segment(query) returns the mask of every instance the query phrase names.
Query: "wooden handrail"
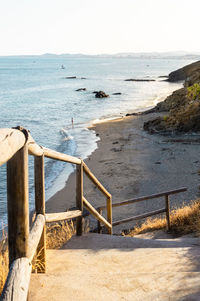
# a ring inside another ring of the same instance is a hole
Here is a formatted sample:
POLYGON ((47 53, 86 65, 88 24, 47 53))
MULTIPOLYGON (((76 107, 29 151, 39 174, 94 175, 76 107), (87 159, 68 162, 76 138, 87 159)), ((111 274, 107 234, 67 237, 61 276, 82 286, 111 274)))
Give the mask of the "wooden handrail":
POLYGON ((44 156, 52 159, 66 162, 78 165, 82 164, 81 163, 81 159, 68 155, 55 151, 52 150, 44 147, 43 149, 44 151, 44 156))
POLYGON ((80 165, 81 163, 81 159, 68 155, 55 151, 45 147, 40 146, 37 144, 35 142, 29 133, 28 146, 29 154, 35 156, 40 156, 44 155, 45 157, 50 158, 56 160, 63 161, 69 163, 80 165))
POLYGON ((74 218, 81 217, 82 215, 82 211, 78 210, 74 210, 72 211, 63 212, 57 213, 51 213, 45 214, 46 221, 47 223, 56 222, 64 220, 72 219, 74 218))
POLYGON ((107 227, 108 233, 112 234, 112 199, 111 195, 97 179, 86 165, 81 159, 40 146, 36 143, 28 131, 20 126, 14 129, 0 129, 0 165, 7 163, 7 184, 8 206, 8 230, 9 252, 9 259, 10 269, 4 289, 2 300, 6 300, 25 301, 27 297, 33 257, 39 259, 41 267, 37 268, 37 272, 45 273, 46 269, 46 253, 45 221, 49 222, 72 218, 76 217, 77 235, 82 235, 83 202, 89 212, 95 216, 100 223, 107 227), (79 210, 72 212, 66 212, 49 214, 45 214, 45 188, 44 159, 45 157, 77 165, 76 174, 76 205, 79 210), (100 214, 95 209, 83 196, 83 171, 106 197, 107 201, 107 220, 100 214), (34 156, 34 173, 35 195, 35 207, 36 219, 29 234, 29 214, 28 203, 29 199, 28 188, 29 184, 28 179, 28 154, 34 156))
MULTIPOLYGON (((143 196, 138 198, 131 199, 116 203, 112 204, 112 207, 119 207, 125 205, 129 205, 138 202, 152 199, 165 196, 165 208, 164 208, 150 212, 145 213, 141 215, 129 217, 129 218, 124 219, 112 222, 113 227, 121 224, 135 220, 143 219, 144 218, 166 212, 166 226, 167 232, 170 228, 170 218, 169 199, 169 195, 170 195, 186 191, 187 190, 186 186, 178 189, 163 192, 147 196, 143 196)), ((102 214, 102 210, 106 209, 108 207, 106 206, 101 206, 96 209, 98 212, 102 214)), ((99 221, 97 226, 99 234, 100 233, 102 229, 101 230, 101 225, 99 221)))
POLYGON ((83 163, 83 169, 85 173, 88 177, 97 187, 105 196, 110 198, 111 196, 111 195, 99 181, 94 175, 89 168, 85 163, 84 161, 83 163))
POLYGON ((31 270, 32 265, 31 262, 35 254, 41 260, 42 266, 36 271, 45 273, 45 252, 46 248, 45 227, 45 216, 48 222, 63 219, 76 217, 77 234, 81 236, 82 230, 83 204, 98 221, 100 231, 102 223, 108 230, 108 234, 112 234, 112 226, 118 225, 124 222, 135 220, 161 213, 166 212, 167 226, 169 230, 170 225, 169 210, 169 195, 186 191, 185 187, 178 189, 132 199, 113 204, 111 195, 94 175, 85 163, 81 159, 58 152, 38 145, 34 140, 28 131, 19 126, 17 129, 0 129, 0 165, 7 162, 7 184, 8 206, 8 230, 9 252, 9 259, 10 269, 1 299, 4 301, 12 300, 19 301, 25 301, 27 297, 31 270), (45 187, 44 164, 44 157, 75 164, 77 165, 76 174, 76 206, 80 209, 73 212, 67 212, 55 214, 45 214, 45 187), (165 208, 143 214, 118 221, 112 222, 112 207, 117 207, 130 204, 141 201, 157 198, 165 196, 165 208), (29 232, 28 188, 28 153, 35 157, 34 165, 35 175, 35 206, 36 218, 30 233, 29 232), (88 177, 105 196, 107 201, 106 205, 95 209, 86 199, 83 195, 83 171, 88 177), (102 209, 107 209, 107 221, 102 215, 102 209))
MULTIPOLYGON (((113 203, 112 205, 113 209, 115 207, 119 207, 125 205, 127 205, 142 201, 157 198, 164 196, 178 193, 182 192, 187 191, 187 189, 186 187, 182 187, 182 188, 177 189, 163 192, 147 196, 143 196, 136 198, 130 199, 116 203, 113 203)), ((106 206, 101 206, 96 209, 106 209, 106 206)))
POLYGON ((142 219, 148 217, 159 214, 166 212, 166 209, 164 208, 157 210, 146 213, 141 215, 135 216, 120 220, 116 221, 111 224, 114 226, 119 225, 123 223, 130 222, 130 221, 142 219))
POLYGON ((32 266, 30 261, 27 257, 24 257, 14 260, 10 268, 4 288, 2 294, 0 298, 1 301, 25 301, 27 300, 29 285, 31 273, 32 266))
POLYGON ((102 216, 99 213, 86 199, 87 198, 83 197, 83 203, 84 205, 91 214, 99 221, 105 225, 108 229, 112 229, 112 225, 102 216))
POLYGON ((0 166, 5 163, 11 158, 12 158, 15 153, 21 148, 23 147, 26 142, 26 139, 24 133, 16 129, 10 129, 6 128, 0 130, 0 166))
POLYGON ((26 137, 23 131, 16 129, 12 129, 6 128, 4 129, 0 129, 0 166, 8 161, 18 150, 24 146, 26 142, 27 142, 29 154, 35 156, 40 156, 44 155, 46 157, 53 159, 71 163, 74 164, 81 164, 81 159, 61 153, 38 145, 34 140, 31 135, 27 130, 26 132, 28 137, 26 137))
POLYGON ((33 226, 30 232, 29 237, 28 248, 28 252, 27 257, 32 261, 37 249, 40 239, 42 235, 43 230, 45 223, 45 219, 44 215, 40 214, 39 213, 36 218, 33 226))

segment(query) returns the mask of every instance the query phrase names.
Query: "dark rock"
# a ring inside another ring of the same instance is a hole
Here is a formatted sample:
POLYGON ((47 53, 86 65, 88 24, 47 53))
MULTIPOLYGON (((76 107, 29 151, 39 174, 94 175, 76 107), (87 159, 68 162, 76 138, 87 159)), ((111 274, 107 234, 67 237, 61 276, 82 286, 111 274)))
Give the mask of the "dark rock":
POLYGON ((86 91, 88 89, 84 88, 80 88, 75 91, 86 91))
POLYGON ((154 79, 127 79, 124 81, 128 81, 141 82, 153 82, 156 80, 154 79))
POLYGON ((174 82, 186 80, 190 78, 194 73, 200 73, 200 61, 196 61, 198 62, 195 62, 177 70, 170 73, 168 79, 169 82, 174 82))
POLYGON ((87 79, 85 77, 81 77, 81 79, 87 79))
POLYGON ((103 91, 96 91, 93 93, 96 93, 95 97, 98 98, 103 98, 108 97, 110 96, 103 91))
POLYGON ((65 79, 76 79, 78 77, 74 76, 68 76, 70 77, 65 77, 65 79))
POLYGON ((120 148, 111 148, 111 151, 118 152, 122 151, 122 150, 121 146, 120 148))
POLYGON ((123 93, 119 92, 115 92, 117 93, 113 93, 112 95, 121 95, 123 93))
POLYGON ((168 74, 167 76, 160 76, 157 78, 168 78, 168 74))
POLYGON ((131 116, 137 116, 141 114, 139 113, 128 113, 124 116, 128 116, 126 117, 131 116))

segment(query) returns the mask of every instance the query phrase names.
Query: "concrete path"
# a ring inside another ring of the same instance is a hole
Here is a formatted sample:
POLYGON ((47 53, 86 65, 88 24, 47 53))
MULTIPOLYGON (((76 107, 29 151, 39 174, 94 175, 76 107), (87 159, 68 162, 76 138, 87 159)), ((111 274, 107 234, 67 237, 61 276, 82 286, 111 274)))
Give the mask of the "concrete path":
POLYGON ((119 301, 149 300, 153 301, 160 300, 186 300, 190 301, 195 300, 200 300, 200 238, 172 239, 158 239, 128 238, 116 236, 93 234, 86 234, 81 237, 74 237, 60 250, 48 250, 47 255, 47 274, 32 274, 30 288, 30 301, 55 301, 87 301, 119 301))

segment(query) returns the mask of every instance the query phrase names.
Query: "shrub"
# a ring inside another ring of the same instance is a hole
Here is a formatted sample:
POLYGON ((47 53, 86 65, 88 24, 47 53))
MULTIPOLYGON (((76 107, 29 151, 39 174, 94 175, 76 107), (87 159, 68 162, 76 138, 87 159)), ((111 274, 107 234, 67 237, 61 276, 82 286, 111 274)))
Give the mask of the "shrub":
POLYGON ((200 84, 196 83, 191 86, 187 88, 187 95, 190 100, 195 100, 200 97, 200 84))

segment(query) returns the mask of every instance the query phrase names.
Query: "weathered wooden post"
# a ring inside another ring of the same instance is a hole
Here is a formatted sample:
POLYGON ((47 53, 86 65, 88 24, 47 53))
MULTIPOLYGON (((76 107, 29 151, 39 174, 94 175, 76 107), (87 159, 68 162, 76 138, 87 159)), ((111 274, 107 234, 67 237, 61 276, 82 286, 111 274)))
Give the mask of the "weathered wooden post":
MULTIPOLYGON (((83 212, 83 166, 82 161, 80 165, 76 165, 76 205, 79 211, 83 212)), ((82 234, 82 216, 78 217, 77 216, 76 223, 76 234, 79 236, 83 235, 82 234)))
MULTIPOLYGON (((112 197, 111 195, 107 197, 107 218, 108 222, 112 225, 112 197)), ((112 234, 112 228, 108 230, 109 234, 113 235, 112 234)))
POLYGON ((28 148, 26 144, 7 162, 7 191, 8 221, 8 234, 9 256, 9 267, 15 259, 22 257, 26 257, 28 253, 29 226, 29 215, 28 192, 28 148))
MULTIPOLYGON (((97 224, 97 229, 99 234, 103 233, 102 232, 102 227, 100 222, 98 219, 97 224)), ((98 210, 99 214, 102 215, 103 210, 101 208, 99 209, 98 210)))
MULTIPOLYGON (((41 214, 45 216, 45 184, 44 163, 44 155, 40 156, 35 156, 34 159, 34 167, 35 187, 35 207, 36 215, 41 214)), ((37 249, 37 259, 40 263, 37 267, 37 272, 40 273, 45 273, 46 269, 46 227, 44 226, 43 232, 39 243, 37 249)))
POLYGON ((169 204, 169 195, 167 195, 169 194, 165 195, 165 201, 166 215, 166 228, 168 232, 170 229, 170 219, 169 204))

